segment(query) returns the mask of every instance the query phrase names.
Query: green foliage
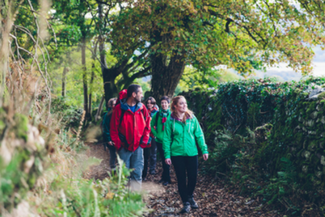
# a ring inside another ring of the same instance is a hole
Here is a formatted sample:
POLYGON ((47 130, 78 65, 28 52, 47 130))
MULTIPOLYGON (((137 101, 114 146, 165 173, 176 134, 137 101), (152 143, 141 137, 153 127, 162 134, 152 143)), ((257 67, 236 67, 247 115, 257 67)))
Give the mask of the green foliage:
POLYGON ((251 80, 220 84, 217 90, 203 91, 195 91, 184 94, 189 102, 189 107, 194 110, 202 125, 206 135, 208 144, 212 150, 210 159, 203 171, 209 174, 224 175, 235 185, 240 188, 240 192, 254 196, 262 197, 264 202, 286 210, 288 215, 298 215, 304 211, 307 202, 320 209, 324 207, 325 167, 325 149, 324 131, 325 115, 324 104, 321 100, 307 101, 305 97, 309 94, 304 92, 311 85, 316 84, 322 86, 325 82, 325 77, 315 78, 310 76, 308 79, 297 82, 273 83, 268 79, 264 80, 251 80), (212 137, 211 132, 215 132, 212 137))
POLYGON ((1 121, 5 126, 7 135, 11 135, 3 139, 0 144, 0 202, 2 208, 10 212, 14 208, 23 200, 24 200, 28 192, 33 189, 37 179, 43 172, 43 162, 45 151, 43 141, 39 140, 38 136, 33 130, 32 126, 28 124, 28 117, 21 114, 14 114, 14 122, 10 123, 6 122, 4 118, 5 111, 1 110, 1 121))
POLYGON ((259 2, 258 8, 255 1, 244 2, 240 1, 217 1, 213 0, 203 1, 196 0, 175 2, 170 0, 153 1, 147 0, 139 2, 127 1, 124 10, 114 18, 113 26, 116 32, 113 36, 115 40, 120 42, 119 46, 124 49, 129 45, 130 38, 138 37, 148 41, 152 45, 151 52, 157 55, 165 55, 169 57, 180 56, 173 61, 177 62, 182 58, 186 59, 186 63, 201 69, 211 68, 216 65, 223 64, 235 69, 244 75, 252 72, 254 68, 264 67, 266 65, 273 65, 277 62, 286 61, 292 67, 305 73, 311 72, 311 50, 306 44, 323 44, 324 39, 321 30, 317 30, 314 25, 321 29, 321 23, 314 22, 313 14, 304 9, 305 4, 297 3, 299 10, 287 1, 275 1, 270 4, 266 2, 259 2), (295 19, 295 25, 290 22, 295 19), (241 12, 239 17, 237 11, 241 12), (308 31, 311 27, 312 31, 308 31))
MULTIPOLYGON (((82 178, 81 174, 75 176, 67 179, 57 176, 49 187, 50 196, 39 191, 39 197, 43 197, 43 202, 39 210, 40 212, 47 216, 56 216, 65 213, 66 216, 141 216, 145 210, 145 205, 140 194, 134 192, 130 192, 126 186, 128 181, 129 171, 122 162, 121 160, 118 161, 122 164, 116 169, 116 174, 103 180, 89 180, 82 178)), ((82 163, 89 166, 97 164, 90 164, 87 159, 83 158, 86 161, 82 163)))
MULTIPOLYGON (((198 70, 192 67, 186 67, 183 74, 179 84, 179 89, 183 90, 182 91, 186 91, 198 88, 204 89, 207 88, 211 88, 215 87, 220 83, 234 81, 239 80, 239 76, 234 73, 231 72, 226 70, 216 70, 212 69, 204 70, 198 70)), ((177 95, 180 91, 178 92, 176 91, 175 95, 177 95)))
POLYGON ((75 140, 69 136, 69 132, 64 131, 59 136, 57 145, 54 152, 46 162, 48 166, 43 173, 43 177, 46 181, 44 186, 38 185, 33 192, 29 193, 27 198, 31 206, 36 207, 38 214, 46 216, 58 216, 62 215, 67 216, 142 216, 145 211, 148 211, 143 203, 141 194, 137 192, 132 192, 127 188, 130 171, 118 157, 118 165, 115 171, 107 171, 109 176, 102 180, 92 178, 93 168, 99 166, 102 160, 92 157, 86 155, 88 148, 81 143, 76 144, 72 142, 75 140), (67 144, 75 144, 70 146, 67 144))
POLYGON ((61 125, 65 128, 73 127, 73 128, 77 129, 78 125, 79 126, 83 110, 79 107, 73 105, 73 103, 69 102, 69 100, 63 97, 58 97, 52 100, 52 107, 51 112, 56 115, 59 117, 57 118, 61 120, 61 125))

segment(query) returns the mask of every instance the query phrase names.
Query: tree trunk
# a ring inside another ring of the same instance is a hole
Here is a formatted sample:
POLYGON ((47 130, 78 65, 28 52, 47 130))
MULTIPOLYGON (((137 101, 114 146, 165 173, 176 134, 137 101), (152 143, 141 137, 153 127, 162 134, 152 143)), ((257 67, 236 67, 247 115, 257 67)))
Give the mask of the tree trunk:
POLYGON ((92 96, 93 88, 94 74, 95 66, 95 62, 93 61, 95 61, 93 58, 92 69, 90 84, 90 88, 89 99, 89 117, 91 121, 92 118, 92 96))
POLYGON ((64 66, 62 77, 62 97, 65 97, 66 95, 66 77, 67 71, 68 71, 66 66, 64 66))
MULTIPOLYGON (((108 69, 106 59, 105 43, 105 39, 102 32, 100 28, 99 31, 99 49, 101 65, 102 74, 104 86, 104 90, 105 96, 106 106, 109 99, 115 96, 117 96, 117 88, 115 84, 115 80, 119 73, 116 73, 116 69, 114 67, 110 69, 108 69)), ((103 19, 102 4, 98 4, 98 10, 100 23, 100 27, 101 27, 102 27, 103 19)))
POLYGON ((101 99, 99 107, 95 116, 95 122, 97 122, 99 118, 99 117, 101 114, 103 106, 105 99, 105 95, 103 95, 102 99, 101 99))
POLYGON ((90 116, 89 115, 88 95, 88 87, 86 65, 86 40, 84 36, 81 41, 81 45, 82 61, 83 80, 83 84, 84 100, 84 109, 86 113, 85 118, 87 120, 88 120, 90 116))
POLYGON ((152 94, 155 99, 159 99, 163 96, 167 96, 171 98, 173 97, 176 88, 180 80, 185 68, 185 60, 183 55, 176 55, 170 58, 170 61, 167 67, 167 64, 166 66, 167 58, 165 55, 160 54, 150 55, 152 67, 152 94))
POLYGON ((118 91, 117 87, 115 83, 115 80, 117 76, 115 76, 115 70, 118 70, 114 68, 109 69, 107 68, 102 68, 102 73, 104 84, 104 89, 106 105, 110 98, 117 97, 118 93, 118 91))

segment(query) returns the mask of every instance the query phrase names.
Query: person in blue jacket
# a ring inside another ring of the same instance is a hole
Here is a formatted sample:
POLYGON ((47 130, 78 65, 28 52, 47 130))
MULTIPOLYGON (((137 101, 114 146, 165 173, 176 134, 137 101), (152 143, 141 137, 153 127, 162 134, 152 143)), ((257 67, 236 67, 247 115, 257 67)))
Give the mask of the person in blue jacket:
POLYGON ((103 140, 105 149, 106 151, 106 147, 108 148, 110 155, 110 165, 111 169, 115 169, 116 165, 115 163, 117 158, 116 151, 116 147, 115 149, 114 144, 111 139, 110 132, 110 121, 112 116, 113 110, 116 104, 117 99, 116 98, 112 98, 108 101, 107 105, 108 109, 107 113, 104 114, 102 125, 103 131, 103 140))

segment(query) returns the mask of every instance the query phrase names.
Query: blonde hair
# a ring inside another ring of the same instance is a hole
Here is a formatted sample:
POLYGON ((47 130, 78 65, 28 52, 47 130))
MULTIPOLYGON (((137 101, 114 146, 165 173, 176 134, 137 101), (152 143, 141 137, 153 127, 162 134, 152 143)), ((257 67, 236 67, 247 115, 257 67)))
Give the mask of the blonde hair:
MULTIPOLYGON (((186 98, 184 96, 180 95, 175 97, 172 99, 171 107, 171 111, 175 114, 177 114, 176 108, 175 107, 179 101, 179 100, 183 98, 186 102, 186 98)), ((190 110, 188 108, 185 112, 185 114, 182 121, 183 122, 185 123, 187 118, 192 118, 193 114, 194 113, 190 110)))

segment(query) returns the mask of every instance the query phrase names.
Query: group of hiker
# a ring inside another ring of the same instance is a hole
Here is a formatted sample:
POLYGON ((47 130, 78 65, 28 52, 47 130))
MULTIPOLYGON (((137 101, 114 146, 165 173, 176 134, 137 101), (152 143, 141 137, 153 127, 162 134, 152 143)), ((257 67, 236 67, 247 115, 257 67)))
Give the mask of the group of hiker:
POLYGON ((198 152, 197 143, 203 155, 204 160, 208 160, 208 152, 203 133, 198 121, 193 112, 188 109, 186 99, 182 96, 177 96, 173 98, 170 106, 170 100, 167 96, 163 96, 160 100, 160 109, 153 97, 148 97, 143 104, 141 100, 143 96, 143 91, 140 85, 132 84, 127 89, 120 92, 118 98, 113 98, 108 101, 108 112, 104 115, 102 124, 103 130, 104 142, 110 153, 110 166, 112 170, 115 170, 117 154, 123 161, 128 169, 132 169, 130 176, 130 186, 132 190, 140 190, 142 182, 146 180, 149 166, 149 173, 153 175, 156 174, 156 169, 157 149, 162 162, 163 170, 160 182, 165 186, 171 183, 170 174, 170 166, 173 164, 177 179, 178 185, 178 190, 184 206, 179 213, 189 213, 191 208, 197 209, 198 205, 193 198, 193 194, 197 180, 198 168, 198 152))

